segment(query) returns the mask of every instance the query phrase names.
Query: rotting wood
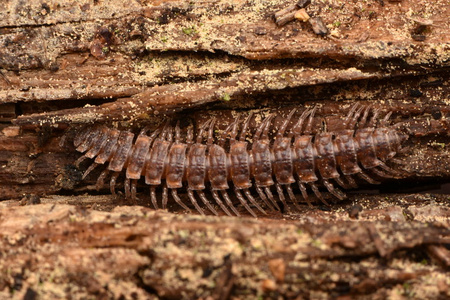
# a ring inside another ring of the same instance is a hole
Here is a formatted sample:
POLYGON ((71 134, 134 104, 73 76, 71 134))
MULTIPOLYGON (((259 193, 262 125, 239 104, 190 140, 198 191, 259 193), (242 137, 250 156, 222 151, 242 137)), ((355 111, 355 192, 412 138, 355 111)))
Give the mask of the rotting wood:
POLYGON ((446 250, 439 245, 450 243, 450 232, 448 228, 448 208, 440 202, 425 197, 415 205, 405 207, 383 204, 383 210, 367 208, 360 213, 358 222, 352 221, 345 210, 335 214, 333 224, 323 222, 331 216, 331 212, 312 211, 302 214, 301 220, 287 223, 283 220, 223 218, 176 215, 152 211, 142 207, 118 207, 109 212, 78 209, 74 206, 50 204, 2 208, 0 221, 2 246, 0 290, 2 297, 21 298, 31 290, 42 298, 62 299, 69 296, 118 298, 123 297, 152 298, 206 298, 221 299, 221 294, 233 297, 269 297, 282 296, 290 298, 324 296, 385 297, 391 293, 411 295, 415 298, 429 298, 448 297, 450 282, 446 272, 446 258, 439 253, 446 250), (428 224, 416 221, 405 222, 404 210, 413 218, 426 214, 428 224), (424 212, 431 209, 435 211, 431 214, 424 212), (14 250, 20 243, 20 251, 14 250))
POLYGON ((164 85, 148 89, 144 92, 135 95, 129 98, 118 99, 117 101, 96 106, 56 111, 35 115, 20 116, 14 123, 19 125, 30 124, 81 123, 128 120, 135 121, 144 120, 161 113, 168 114, 188 108, 196 107, 215 102, 222 102, 248 94, 280 90, 302 86, 308 86, 334 82, 381 78, 385 76, 377 72, 373 73, 366 73, 354 68, 343 70, 335 70, 307 69, 300 67, 298 69, 280 70, 270 70, 254 72, 241 72, 223 79, 217 79, 193 83, 188 82, 178 84, 164 85), (124 110, 128 113, 123 114, 124 110))
MULTIPOLYGON (((129 119, 157 112, 223 100, 223 96, 253 92, 262 92, 325 82, 351 81, 367 78, 431 74, 435 71, 443 72, 448 65, 450 49, 445 28, 449 27, 448 8, 444 0, 427 3, 411 0, 396 4, 368 3, 362 6, 354 3, 339 4, 314 1, 307 10, 322 18, 331 31, 329 38, 320 38, 298 21, 278 28, 272 18, 273 13, 289 4, 275 1, 194 3, 171 1, 139 4, 131 1, 127 9, 117 13, 114 2, 81 5, 72 9, 69 17, 65 12, 66 4, 48 5, 43 9, 40 2, 7 2, 1 19, 3 48, 0 65, 5 70, 0 81, 0 102, 54 100, 77 101, 81 99, 120 98, 113 104, 109 103, 99 107, 85 107, 78 111, 64 111, 64 119, 79 122, 106 120, 105 114, 130 110, 129 119), (416 15, 426 15, 425 21, 429 24, 425 42, 414 41, 409 35, 416 25, 416 15), (174 92, 181 96, 169 104, 157 94, 174 92), (267 65, 266 60, 279 60, 284 58, 299 60, 291 63, 267 65), (101 55, 94 55, 92 47, 99 43, 103 46, 101 55), (170 90, 167 84, 182 81, 170 90), (23 55, 12 60, 19 49, 23 55), (312 66, 316 60, 320 62, 318 69, 312 66), (205 76, 219 77, 204 81, 205 76), (199 81, 193 84, 184 81, 199 81), (16 11, 20 13, 13 19, 16 11), (34 18, 26 17, 35 14, 34 18)), ((43 122, 60 121, 62 117, 55 114, 21 118, 19 122, 43 122)))

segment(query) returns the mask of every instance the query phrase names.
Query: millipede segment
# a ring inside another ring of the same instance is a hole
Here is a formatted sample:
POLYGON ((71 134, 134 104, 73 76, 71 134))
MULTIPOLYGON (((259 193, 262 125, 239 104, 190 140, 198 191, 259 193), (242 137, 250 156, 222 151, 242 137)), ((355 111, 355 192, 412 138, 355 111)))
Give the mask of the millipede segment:
POLYGON ((329 205, 318 188, 323 187, 339 201, 347 197, 341 189, 357 188, 356 178, 372 184, 378 184, 376 178, 394 178, 400 176, 401 172, 393 169, 385 163, 404 150, 401 145, 408 137, 389 124, 390 112, 380 119, 380 110, 356 104, 349 111, 338 130, 332 132, 324 130, 314 134, 312 128, 317 107, 307 109, 289 126, 297 109, 291 111, 278 129, 271 123, 277 115, 271 114, 263 119, 253 132, 251 145, 247 140, 252 114, 242 121, 239 117, 216 137, 214 133, 216 119, 212 118, 203 124, 196 133, 189 129, 183 138, 178 122, 173 128, 168 121, 163 127, 152 131, 145 127, 136 137, 132 132, 112 129, 99 125, 84 128, 73 138, 76 150, 85 154, 75 162, 77 166, 86 159, 95 160, 83 174, 83 180, 96 166, 108 164, 97 179, 97 189, 103 188, 104 180, 110 175, 110 190, 114 196, 116 181, 121 172, 125 170, 125 197, 135 202, 137 193, 137 183, 143 176, 150 187, 150 198, 154 207, 158 210, 157 188, 162 187, 162 207, 167 208, 169 195, 188 212, 192 211, 179 197, 177 189, 186 188, 189 201, 201 215, 205 214, 203 206, 217 216, 216 204, 228 215, 240 215, 227 193, 231 189, 242 206, 256 218, 255 208, 266 215, 262 203, 271 210, 281 211, 280 204, 285 208, 289 208, 286 196, 296 208, 301 209, 291 184, 297 183, 303 199, 311 206, 308 189, 324 204, 329 205), (205 195, 204 189, 210 189, 212 200, 205 195), (254 199, 253 188, 260 198, 254 199), (273 187, 277 192, 277 198, 272 192, 273 187))

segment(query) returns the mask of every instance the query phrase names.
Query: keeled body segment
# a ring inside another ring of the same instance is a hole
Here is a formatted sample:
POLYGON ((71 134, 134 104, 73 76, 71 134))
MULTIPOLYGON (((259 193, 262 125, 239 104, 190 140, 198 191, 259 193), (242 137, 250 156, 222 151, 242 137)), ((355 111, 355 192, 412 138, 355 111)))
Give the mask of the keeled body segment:
POLYGON ((167 125, 147 135, 147 130, 143 130, 135 137, 131 132, 112 129, 102 126, 87 127, 75 137, 74 142, 77 151, 86 153, 76 162, 77 166, 85 158, 95 159, 93 164, 84 172, 83 179, 98 165, 109 163, 98 179, 97 188, 101 187, 105 178, 111 173, 110 186, 111 192, 115 195, 115 182, 121 171, 126 170, 124 187, 126 197, 135 200, 137 181, 145 176, 145 183, 150 186, 150 196, 154 207, 159 208, 155 188, 162 187, 162 207, 166 207, 170 191, 172 198, 186 210, 191 211, 177 194, 177 189, 185 187, 191 202, 199 213, 204 214, 203 208, 198 203, 197 198, 214 214, 219 214, 203 191, 209 188, 216 204, 228 215, 234 214, 239 215, 228 194, 230 188, 243 206, 256 218, 254 207, 263 213, 267 213, 254 197, 250 189, 254 188, 267 208, 280 210, 280 206, 271 189, 275 187, 280 202, 287 208, 285 190, 292 204, 299 206, 291 185, 297 182, 303 198, 311 206, 307 190, 312 191, 319 200, 328 205, 317 186, 323 186, 338 199, 342 200, 346 197, 340 188, 357 188, 356 178, 372 184, 378 183, 373 177, 392 178, 400 173, 385 164, 401 151, 401 143, 408 138, 388 123, 390 113, 378 121, 380 110, 354 105, 344 119, 340 130, 332 132, 325 131, 313 134, 312 126, 316 108, 305 110, 291 128, 287 130, 295 110, 291 111, 274 136, 269 138, 274 114, 269 115, 257 127, 252 137, 251 146, 246 140, 248 129, 252 115, 242 122, 238 119, 228 126, 217 139, 214 135, 215 118, 205 122, 195 136, 191 129, 182 140, 178 123, 174 128, 167 125))

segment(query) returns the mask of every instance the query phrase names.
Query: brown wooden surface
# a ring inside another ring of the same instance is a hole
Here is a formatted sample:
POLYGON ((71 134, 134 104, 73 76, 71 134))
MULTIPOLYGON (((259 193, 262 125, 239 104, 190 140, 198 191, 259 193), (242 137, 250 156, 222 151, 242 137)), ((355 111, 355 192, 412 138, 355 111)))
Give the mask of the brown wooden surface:
MULTIPOLYGON (((379 201, 376 197, 367 197, 356 205, 365 206, 357 215, 354 208, 335 211, 306 210, 300 214, 291 216, 296 221, 265 219, 201 217, 190 215, 175 215, 140 207, 116 207, 109 213, 62 204, 69 199, 62 197, 53 197, 41 200, 49 204, 7 207, 1 210, 0 219, 2 246, 0 296, 7 299, 12 294, 18 299, 31 292, 46 298, 98 298, 179 299, 208 298, 212 299, 267 298, 326 298, 344 296, 358 298, 385 298, 395 295, 420 299, 444 299, 449 296, 450 279, 446 270, 450 267, 449 252, 443 245, 450 243, 448 196, 404 196, 400 200, 379 201)), ((77 197, 77 201, 89 201, 91 205, 103 205, 101 197, 77 197)))
MULTIPOLYGON (((147 119, 158 113, 229 99, 238 101, 252 93, 262 94, 293 88, 297 103, 310 100, 312 96, 302 97, 305 86, 357 81, 345 91, 336 91, 330 95, 318 89, 313 92, 317 98, 356 99, 386 99, 407 98, 404 92, 409 90, 404 81, 386 96, 382 90, 371 91, 372 79, 422 76, 418 84, 441 83, 436 96, 424 94, 419 101, 432 96, 432 101, 448 103, 448 84, 442 84, 448 77, 450 45, 448 41, 449 9, 446 0, 427 2, 416 0, 396 2, 381 1, 341 3, 314 1, 307 8, 308 14, 323 18, 331 32, 326 38, 315 35, 309 24, 295 21, 280 27, 271 19, 274 13, 295 1, 252 1, 239 1, 193 2, 163 1, 127 2, 125 10, 123 1, 72 4, 11 1, 6 2, 0 15, 3 45, 0 60, 2 71, 0 103, 9 103, 56 100, 60 108, 84 105, 89 98, 95 106, 53 113, 39 117, 26 115, 19 118, 18 123, 88 122, 93 120, 130 119, 147 119), (422 22, 430 24, 422 34, 426 41, 416 41, 411 36, 422 22), (115 102, 102 104, 101 98, 108 102, 117 98, 115 102)), ((40 108, 23 104, 21 110, 32 114, 52 107, 40 108)))
POLYGON ((298 1, 70 1, 30 1, 9 0, 0 2, 0 201, 0 298, 29 299, 99 298, 104 299, 195 299, 310 299, 329 298, 350 299, 445 299, 450 297, 449 261, 450 101, 450 8, 447 0, 359 1, 314 1, 305 10, 310 16, 322 19, 330 34, 323 37, 314 33, 309 22, 293 21, 281 26, 276 25, 273 14, 298 1), (300 205, 301 209, 270 213, 257 219, 187 215, 173 202, 168 203, 171 213, 149 209, 148 187, 139 185, 138 206, 131 206, 120 197, 116 200, 105 191, 95 192, 96 173, 81 182, 86 163, 78 169, 71 164, 79 157, 69 142, 59 147, 64 131, 81 123, 99 122, 132 130, 148 125, 155 126, 168 117, 182 120, 184 130, 191 122, 195 127, 213 116, 217 117, 219 128, 223 128, 239 114, 255 113, 257 122, 272 111, 277 113, 276 125, 295 107, 298 115, 306 107, 317 106, 314 128, 332 130, 355 102, 393 113, 392 120, 408 137, 408 151, 400 155, 398 168, 405 171, 401 178, 349 192, 349 199, 329 207, 300 205))

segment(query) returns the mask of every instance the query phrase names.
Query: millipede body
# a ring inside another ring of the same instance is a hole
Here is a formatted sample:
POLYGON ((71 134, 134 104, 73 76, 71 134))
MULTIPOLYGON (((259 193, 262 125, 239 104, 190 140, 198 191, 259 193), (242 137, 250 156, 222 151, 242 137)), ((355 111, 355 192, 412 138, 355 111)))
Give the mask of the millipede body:
POLYGON ((152 131, 145 127, 137 136, 131 132, 112 129, 102 125, 87 126, 74 137, 75 150, 85 154, 76 161, 77 166, 85 159, 95 160, 83 174, 83 180, 96 166, 108 164, 97 179, 97 189, 101 188, 106 178, 110 176, 110 191, 115 196, 116 179, 125 170, 125 198, 136 201, 137 181, 143 177, 150 188, 150 198, 154 207, 158 208, 156 189, 162 187, 162 208, 166 207, 170 195, 184 210, 191 211, 176 193, 179 188, 186 188, 189 200, 200 214, 205 213, 198 199, 214 214, 218 214, 212 200, 228 215, 240 215, 227 192, 232 190, 239 202, 256 218, 255 208, 265 215, 264 205, 273 210, 281 210, 280 204, 287 208, 287 197, 298 208, 298 200, 292 189, 291 184, 297 184, 304 200, 312 206, 309 194, 313 193, 318 200, 328 205, 318 187, 322 186, 337 199, 341 200, 347 197, 341 189, 357 188, 356 179, 373 184, 380 183, 373 178, 394 178, 402 173, 388 166, 386 162, 395 160, 394 155, 403 151, 402 144, 408 137, 388 122, 391 112, 380 118, 380 110, 355 104, 343 119, 339 130, 331 132, 326 130, 313 134, 313 120, 317 108, 305 109, 297 119, 293 120, 295 109, 286 117, 279 128, 274 128, 272 122, 276 114, 267 115, 253 130, 249 128, 252 113, 244 121, 238 118, 218 135, 214 134, 216 119, 212 118, 207 121, 195 132, 190 128, 183 137, 178 122, 174 127, 168 122, 162 127, 152 131), (207 199, 204 189, 210 189, 213 199, 207 199), (251 133, 251 143, 246 139, 251 133), (273 193, 274 188, 277 192, 277 197, 273 193), (255 199, 254 190, 259 197, 255 199))

